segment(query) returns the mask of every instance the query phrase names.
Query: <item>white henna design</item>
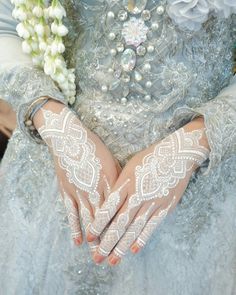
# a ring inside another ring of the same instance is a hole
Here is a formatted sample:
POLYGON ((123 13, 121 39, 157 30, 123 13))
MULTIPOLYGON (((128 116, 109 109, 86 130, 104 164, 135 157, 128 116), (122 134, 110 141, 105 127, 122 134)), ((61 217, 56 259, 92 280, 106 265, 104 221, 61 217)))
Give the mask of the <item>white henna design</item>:
POLYGON ((99 160, 95 154, 95 146, 93 142, 88 139, 86 130, 83 127, 80 122, 73 113, 66 108, 64 108, 59 115, 47 110, 42 109, 45 125, 40 128, 39 132, 42 137, 52 149, 54 154, 58 159, 60 167, 66 171, 69 182, 74 184, 80 190, 88 193, 89 200, 95 207, 99 207, 100 197, 99 193, 97 191, 98 184, 100 177, 101 165, 99 160))
POLYGON ((132 222, 128 229, 125 233, 118 245, 116 247, 114 251, 115 255, 119 257, 122 257, 126 253, 129 248, 139 235, 145 226, 147 222, 147 221, 151 214, 154 207, 155 207, 155 203, 153 202, 144 214, 140 215, 136 218, 134 222, 132 222))
POLYGON ((108 198, 104 203, 101 209, 97 211, 95 217, 97 221, 96 225, 91 225, 90 230, 90 232, 97 236, 101 234, 104 229, 109 222, 114 216, 117 211, 117 208, 121 201, 120 198, 120 193, 125 186, 130 182, 130 179, 127 179, 125 183, 116 191, 110 194, 108 198))
POLYGON ((144 247, 151 236, 156 229, 166 217, 168 213, 172 207, 176 200, 176 197, 174 196, 171 203, 170 203, 168 207, 159 211, 157 215, 153 215, 147 223, 137 240, 137 243, 140 247, 144 247))
POLYGON ((106 185, 106 190, 105 193, 104 191, 105 195, 109 196, 111 192, 111 187, 106 176, 104 174, 103 178, 106 185))
MULTIPOLYGON (((87 231, 93 219, 90 211, 85 205, 82 199, 82 197, 78 190, 76 192, 80 205, 80 212, 83 225, 85 232, 87 231)), ((91 252, 95 252, 97 249, 99 242, 98 240, 93 241, 95 242, 90 242, 89 245, 91 252)))
MULTIPOLYGON (((185 132, 183 127, 156 145, 153 153, 147 155, 143 160, 142 166, 137 166, 135 170, 135 192, 129 199, 127 208, 125 212, 119 215, 116 222, 112 222, 103 239, 99 248, 99 252, 105 256, 109 255, 114 246, 115 246, 125 232, 130 222, 130 213, 132 209, 138 207, 143 203, 151 200, 155 200, 163 198, 169 195, 170 190, 176 187, 180 181, 184 179, 189 171, 193 168, 195 164, 200 165, 209 157, 209 150, 199 144, 205 130, 197 130, 190 132, 185 132)), ((109 221, 116 212, 115 211, 116 206, 113 205, 114 200, 109 197, 106 206, 107 210, 102 212, 106 214, 105 219, 110 218, 109 221), (107 213, 110 208, 112 208, 112 214, 107 213)), ((113 196, 119 197, 119 192, 114 192, 113 196)), ((101 215, 99 210, 98 215, 100 219, 101 215)), ((123 254, 122 250, 117 254, 123 254)))
POLYGON ((64 201, 65 207, 67 211, 68 219, 71 230, 71 235, 73 239, 76 239, 81 237, 82 235, 80 224, 79 214, 78 210, 73 203, 73 202, 66 192, 64 192, 64 201))

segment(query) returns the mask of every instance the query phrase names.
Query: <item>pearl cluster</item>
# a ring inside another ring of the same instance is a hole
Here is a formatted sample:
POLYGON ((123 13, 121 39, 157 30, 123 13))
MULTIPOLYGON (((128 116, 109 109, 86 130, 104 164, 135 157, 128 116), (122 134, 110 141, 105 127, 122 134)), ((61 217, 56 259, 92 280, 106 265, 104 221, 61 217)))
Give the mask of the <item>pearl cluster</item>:
MULTIPOLYGON (((145 101, 148 102, 153 99, 149 93, 154 83, 148 77, 151 70, 151 65, 145 57, 146 55, 155 54, 156 48, 149 40, 159 30, 159 22, 165 12, 164 6, 160 4, 149 9, 147 7, 147 0, 142 1, 137 1, 134 6, 129 5, 129 2, 125 1, 123 3, 124 6, 118 11, 108 11, 106 16, 107 21, 110 25, 110 30, 107 35, 108 40, 110 44, 110 53, 114 64, 118 62, 121 67, 117 69, 112 66, 108 68, 108 73, 114 76, 115 79, 119 79, 123 83, 123 95, 118 101, 125 105, 128 101, 128 95, 130 94, 128 82, 137 85, 142 82, 143 86, 136 86, 140 89, 144 86, 146 90, 142 91, 147 93, 143 95, 145 101), (117 21, 121 24, 120 32, 114 30, 112 24, 117 21), (138 66, 139 62, 139 58, 143 58, 142 67, 138 66)), ((113 88, 105 84, 101 86, 101 92, 107 92, 113 88)))
POLYGON ((22 48, 24 52, 31 55, 33 64, 43 68, 45 73, 51 77, 58 85, 70 104, 75 102, 76 89, 74 69, 68 69, 63 54, 65 50, 65 47, 63 43, 63 37, 68 34, 68 30, 64 24, 63 26, 62 19, 67 15, 65 10, 58 0, 53 0, 50 6, 47 5, 45 0, 10 0, 15 6, 12 14, 14 18, 20 21, 16 29, 19 36, 25 40, 22 43, 22 48))

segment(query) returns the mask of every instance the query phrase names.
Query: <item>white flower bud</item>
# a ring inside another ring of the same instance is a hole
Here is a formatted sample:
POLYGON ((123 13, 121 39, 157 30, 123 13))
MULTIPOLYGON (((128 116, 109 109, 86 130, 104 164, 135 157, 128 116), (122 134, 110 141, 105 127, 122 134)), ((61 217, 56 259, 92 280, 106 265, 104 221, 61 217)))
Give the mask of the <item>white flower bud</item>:
POLYGON ((33 51, 38 51, 39 49, 39 47, 38 42, 34 41, 32 42, 31 43, 31 44, 33 51))
POLYGON ((64 17, 66 16, 66 12, 64 8, 60 5, 60 6, 55 7, 53 10, 54 19, 55 18, 60 19, 60 20, 64 17))
POLYGON ((25 39, 28 39, 30 37, 30 33, 29 32, 26 28, 22 23, 20 23, 16 26, 16 30, 19 36, 25 39))
POLYGON ((68 78, 70 82, 74 82, 75 81, 75 77, 74 73, 70 73, 68 76, 68 78))
POLYGON ((65 49, 65 45, 61 42, 58 43, 58 48, 57 49, 60 54, 64 53, 65 49))
POLYGON ((51 30, 53 34, 58 34, 58 26, 54 21, 51 25, 51 30))
POLYGON ((56 71, 56 69, 57 69, 53 59, 49 59, 46 63, 45 61, 44 68, 44 70, 46 74, 51 75, 55 75, 56 71))
POLYGON ((47 43, 44 41, 40 41, 39 45, 39 49, 42 51, 46 51, 47 47, 47 43))
POLYGON ((68 100, 70 105, 73 105, 75 101, 75 96, 71 96, 73 97, 69 97, 68 100))
POLYGON ((57 30, 57 34, 62 37, 67 35, 68 34, 68 30, 67 27, 62 24, 58 26, 57 30))
POLYGON ((52 55, 56 55, 58 52, 58 46, 57 42, 54 41, 50 47, 50 50, 52 55))
POLYGON ((43 16, 44 16, 44 10, 39 6, 35 6, 37 7, 34 7, 33 11, 32 11, 35 16, 39 18, 43 16))
POLYGON ((64 83, 66 79, 66 78, 61 72, 57 77, 57 81, 60 85, 60 83, 64 83))
POLYGON ((48 75, 52 75, 53 74, 53 70, 50 64, 49 63, 45 63, 44 66, 44 72, 48 75))
POLYGON ((64 62, 62 58, 63 57, 57 56, 55 60, 55 65, 59 68, 63 68, 64 64, 64 62))
POLYGON ((49 17, 54 18, 55 16, 54 15, 54 11, 52 6, 50 6, 47 10, 47 12, 49 16, 49 17))
POLYGON ((34 27, 36 34, 37 32, 38 36, 43 37, 44 35, 44 26, 42 24, 38 24, 34 27))

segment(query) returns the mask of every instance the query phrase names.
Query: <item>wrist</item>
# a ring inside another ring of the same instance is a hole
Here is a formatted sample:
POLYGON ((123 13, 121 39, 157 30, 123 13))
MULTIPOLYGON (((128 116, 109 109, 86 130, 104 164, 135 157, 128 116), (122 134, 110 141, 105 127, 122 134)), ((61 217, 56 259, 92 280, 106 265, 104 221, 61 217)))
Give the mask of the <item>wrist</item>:
POLYGON ((204 118, 203 116, 199 116, 184 126, 184 130, 188 132, 190 132, 196 130, 204 130, 204 131, 200 140, 199 143, 201 145, 210 151, 210 147, 208 141, 208 139, 206 135, 206 127, 204 122, 204 118))
MULTIPOLYGON (((43 107, 45 110, 49 110, 56 113, 60 113, 65 106, 65 105, 60 102, 56 101, 52 99, 49 99, 43 106, 43 107)), ((44 119, 43 114, 40 108, 34 115, 33 119, 33 123, 35 127, 37 130, 41 127, 42 127, 44 123, 44 119)))

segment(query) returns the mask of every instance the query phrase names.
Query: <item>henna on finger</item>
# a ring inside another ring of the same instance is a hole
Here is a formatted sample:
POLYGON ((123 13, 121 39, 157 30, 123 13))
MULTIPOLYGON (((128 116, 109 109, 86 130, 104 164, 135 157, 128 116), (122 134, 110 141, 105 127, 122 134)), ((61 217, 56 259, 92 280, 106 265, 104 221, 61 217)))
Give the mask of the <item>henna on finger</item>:
MULTIPOLYGON (((80 213, 84 229, 85 232, 87 232, 88 228, 89 228, 91 223, 93 220, 92 212, 91 211, 91 207, 90 209, 88 208, 89 204, 85 204, 85 202, 84 197, 78 192, 80 191, 76 191, 77 196, 80 204, 80 213)), ((99 239, 96 240, 92 242, 89 242, 89 247, 92 253, 96 251, 99 244, 99 239)))
POLYGON ((79 213, 78 209, 74 204, 72 200, 69 196, 64 190, 63 192, 63 198, 65 206, 67 213, 69 223, 71 230, 71 235, 73 240, 77 243, 82 241, 82 233, 80 223, 79 213))
POLYGON ((156 213, 155 212, 147 223, 143 230, 138 237, 136 242, 137 244, 140 248, 145 246, 148 240, 149 240, 153 233, 156 229, 162 222, 164 220, 174 204, 176 200, 176 197, 174 196, 171 203, 164 209, 158 209, 156 213))
MULTIPOLYGON (((143 204, 152 200, 156 202, 161 199, 166 198, 170 193, 171 189, 176 188, 178 184, 182 181, 195 166, 199 166, 209 157, 209 150, 200 144, 201 139, 205 130, 196 130, 189 132, 185 132, 184 128, 181 128, 163 140, 155 146, 154 151, 143 158, 142 164, 135 167, 135 193, 128 198, 128 204, 126 210, 118 215, 118 216, 108 229, 106 234, 102 240, 98 252, 103 256, 108 256, 113 248, 122 237, 125 231, 129 229, 129 225, 133 218, 133 210, 140 207, 143 204)), ((106 206, 113 209, 112 214, 105 216, 108 217, 112 217, 116 213, 115 206, 112 207, 112 203, 109 196, 106 206)), ((122 249, 116 248, 116 255, 123 255, 125 251, 122 249)), ((119 196, 119 191, 112 193, 119 196)), ((128 244, 130 240, 125 242, 128 244)))
POLYGON ((118 244, 113 251, 113 252, 116 256, 121 258, 121 257, 125 255, 129 248, 139 235, 145 226, 150 216, 153 212, 154 207, 155 209, 155 204, 153 201, 152 203, 147 209, 144 213, 138 215, 128 228, 124 235, 118 244))
POLYGON ((122 203, 121 192, 124 188, 130 181, 130 179, 128 179, 119 189, 114 192, 110 194, 108 198, 104 203, 101 209, 98 210, 95 216, 96 222, 92 223, 89 230, 93 235, 98 236, 102 233, 105 228, 109 223, 121 205, 122 203))

